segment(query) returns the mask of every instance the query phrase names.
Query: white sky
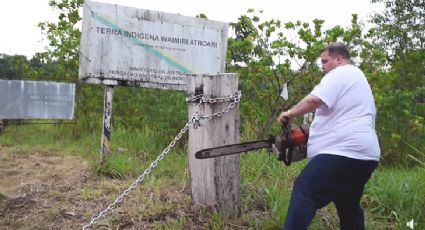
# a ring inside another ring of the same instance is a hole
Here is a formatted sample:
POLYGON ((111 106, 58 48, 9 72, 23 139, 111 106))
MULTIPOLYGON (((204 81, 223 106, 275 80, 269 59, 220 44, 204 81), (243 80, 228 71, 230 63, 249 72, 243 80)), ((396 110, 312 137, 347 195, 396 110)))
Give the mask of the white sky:
MULTIPOLYGON (((187 16, 195 16, 201 13, 206 14, 209 19, 218 21, 229 22, 236 22, 239 16, 244 15, 249 8, 254 8, 256 11, 263 10, 263 14, 260 15, 260 19, 277 19, 284 22, 300 20, 303 22, 310 22, 316 18, 325 20, 325 27, 327 28, 339 25, 345 27, 350 26, 351 14, 355 13, 359 15, 360 21, 366 23, 371 13, 382 11, 382 6, 375 4, 371 4, 369 0, 282 0, 278 1, 264 0, 151 0, 95 0, 98 2, 103 2, 138 8, 161 11, 163 12, 181 14, 187 16)), ((46 37, 37 26, 39 22, 49 21, 50 22, 56 22, 58 13, 53 10, 48 4, 49 0, 10 0, 8 1, 2 1, 0 9, 0 20, 2 33, 0 43, 0 53, 11 55, 21 54, 30 58, 37 52, 44 51, 47 44, 46 37)))

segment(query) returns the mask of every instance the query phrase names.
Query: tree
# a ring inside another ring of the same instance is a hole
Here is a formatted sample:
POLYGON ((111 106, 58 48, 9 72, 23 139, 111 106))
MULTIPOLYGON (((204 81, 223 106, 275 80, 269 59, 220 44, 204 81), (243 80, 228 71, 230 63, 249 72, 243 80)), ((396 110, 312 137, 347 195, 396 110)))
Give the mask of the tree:
POLYGON ((380 47, 374 51, 378 60, 387 65, 384 71, 376 71, 371 74, 371 82, 377 99, 378 115, 377 127, 380 136, 384 159, 387 162, 395 163, 399 159, 406 160, 404 152, 412 152, 411 146, 424 153, 425 147, 423 140, 425 136, 424 118, 425 110, 425 7, 425 2, 417 0, 408 1, 386 0, 373 0, 374 3, 384 3, 386 7, 383 12, 373 15, 371 21, 375 27, 369 31, 370 47, 380 47))
POLYGON ((24 55, 14 55, 12 56, 4 54, 0 54, 0 78, 4 79, 17 80, 24 78, 26 77, 31 70, 31 66, 30 63, 24 55))
POLYGON ((281 129, 277 126, 272 127, 279 112, 288 109, 309 92, 320 79, 322 74, 317 63, 318 56, 320 49, 324 47, 327 42, 342 41, 352 48, 352 56, 358 57, 363 43, 362 25, 357 20, 357 15, 353 15, 351 28, 345 29, 339 26, 324 31, 323 25, 324 21, 319 19, 313 20, 312 24, 300 21, 283 23, 274 19, 262 22, 253 10, 249 10, 247 15, 242 15, 236 23, 230 23, 235 35, 228 40, 227 67, 226 71, 239 73, 243 97, 241 109, 242 123, 257 134, 257 137, 262 137, 273 129, 281 129), (279 96, 285 83, 289 85, 290 97, 288 101, 283 101, 279 96), (297 39, 290 39, 288 35, 297 35, 297 39))
POLYGON ((63 1, 50 0, 49 5, 55 10, 59 10, 60 12, 57 23, 49 22, 42 22, 38 24, 41 29, 46 35, 49 41, 49 45, 46 52, 40 54, 39 58, 45 62, 58 63, 60 67, 60 71, 57 72, 58 78, 71 80, 75 80, 77 77, 79 58, 79 47, 81 32, 77 26, 77 24, 81 19, 79 12, 80 7, 83 5, 84 0, 61 0, 63 1))

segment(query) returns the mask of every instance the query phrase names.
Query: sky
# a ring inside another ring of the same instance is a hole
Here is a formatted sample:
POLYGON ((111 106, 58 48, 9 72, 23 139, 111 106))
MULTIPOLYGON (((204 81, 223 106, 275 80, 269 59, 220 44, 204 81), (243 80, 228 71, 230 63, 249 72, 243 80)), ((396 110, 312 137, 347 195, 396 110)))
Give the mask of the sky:
MULTIPOLYGON (((310 22, 316 18, 325 20, 325 27, 328 28, 338 25, 345 27, 350 26, 351 15, 355 13, 359 15, 360 21, 366 23, 372 13, 382 11, 383 7, 381 5, 371 4, 369 0, 290 0, 292 1, 284 0, 277 1, 267 0, 148 0, 98 0, 95 2, 101 2, 144 9, 152 10, 189 16, 195 16, 203 12, 209 19, 224 22, 236 22, 239 17, 247 12, 248 9, 252 8, 258 11, 262 9, 263 13, 259 15, 262 20, 272 19, 277 19, 284 22, 299 20, 303 22, 310 22)), ((24 55, 30 58, 37 52, 42 52, 48 44, 46 37, 37 25, 41 22, 57 22, 58 12, 52 9, 48 4, 49 0, 14 0, 12 1, 3 1, 0 10, 0 20, 2 33, 0 43, 0 53, 11 55, 24 55)))

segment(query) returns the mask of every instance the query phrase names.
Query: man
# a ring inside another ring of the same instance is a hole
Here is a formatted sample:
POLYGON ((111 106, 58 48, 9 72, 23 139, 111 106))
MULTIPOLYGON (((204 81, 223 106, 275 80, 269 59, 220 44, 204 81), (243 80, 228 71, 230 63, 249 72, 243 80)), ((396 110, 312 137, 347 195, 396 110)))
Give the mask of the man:
POLYGON ((308 163, 294 182, 294 186, 283 230, 298 230, 307 229, 317 210, 334 201, 339 216, 341 229, 364 229, 364 216, 360 201, 363 194, 364 186, 377 166, 380 156, 380 150, 375 129, 375 123, 376 109, 371 89, 365 76, 360 69, 352 65, 348 49, 343 43, 332 43, 320 51, 322 69, 325 75, 317 86, 295 106, 289 110, 280 114, 278 121, 281 125, 285 119, 290 119, 316 110, 315 117, 310 128, 307 150, 308 163))

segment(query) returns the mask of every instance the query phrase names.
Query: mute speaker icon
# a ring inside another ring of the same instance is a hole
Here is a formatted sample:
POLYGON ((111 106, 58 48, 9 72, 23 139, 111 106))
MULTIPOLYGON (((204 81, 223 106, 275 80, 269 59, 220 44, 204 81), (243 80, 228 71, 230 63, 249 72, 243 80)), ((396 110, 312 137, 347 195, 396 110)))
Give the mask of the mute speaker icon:
POLYGON ((411 221, 407 222, 407 227, 410 227, 408 228, 414 229, 415 224, 413 218, 411 221))

